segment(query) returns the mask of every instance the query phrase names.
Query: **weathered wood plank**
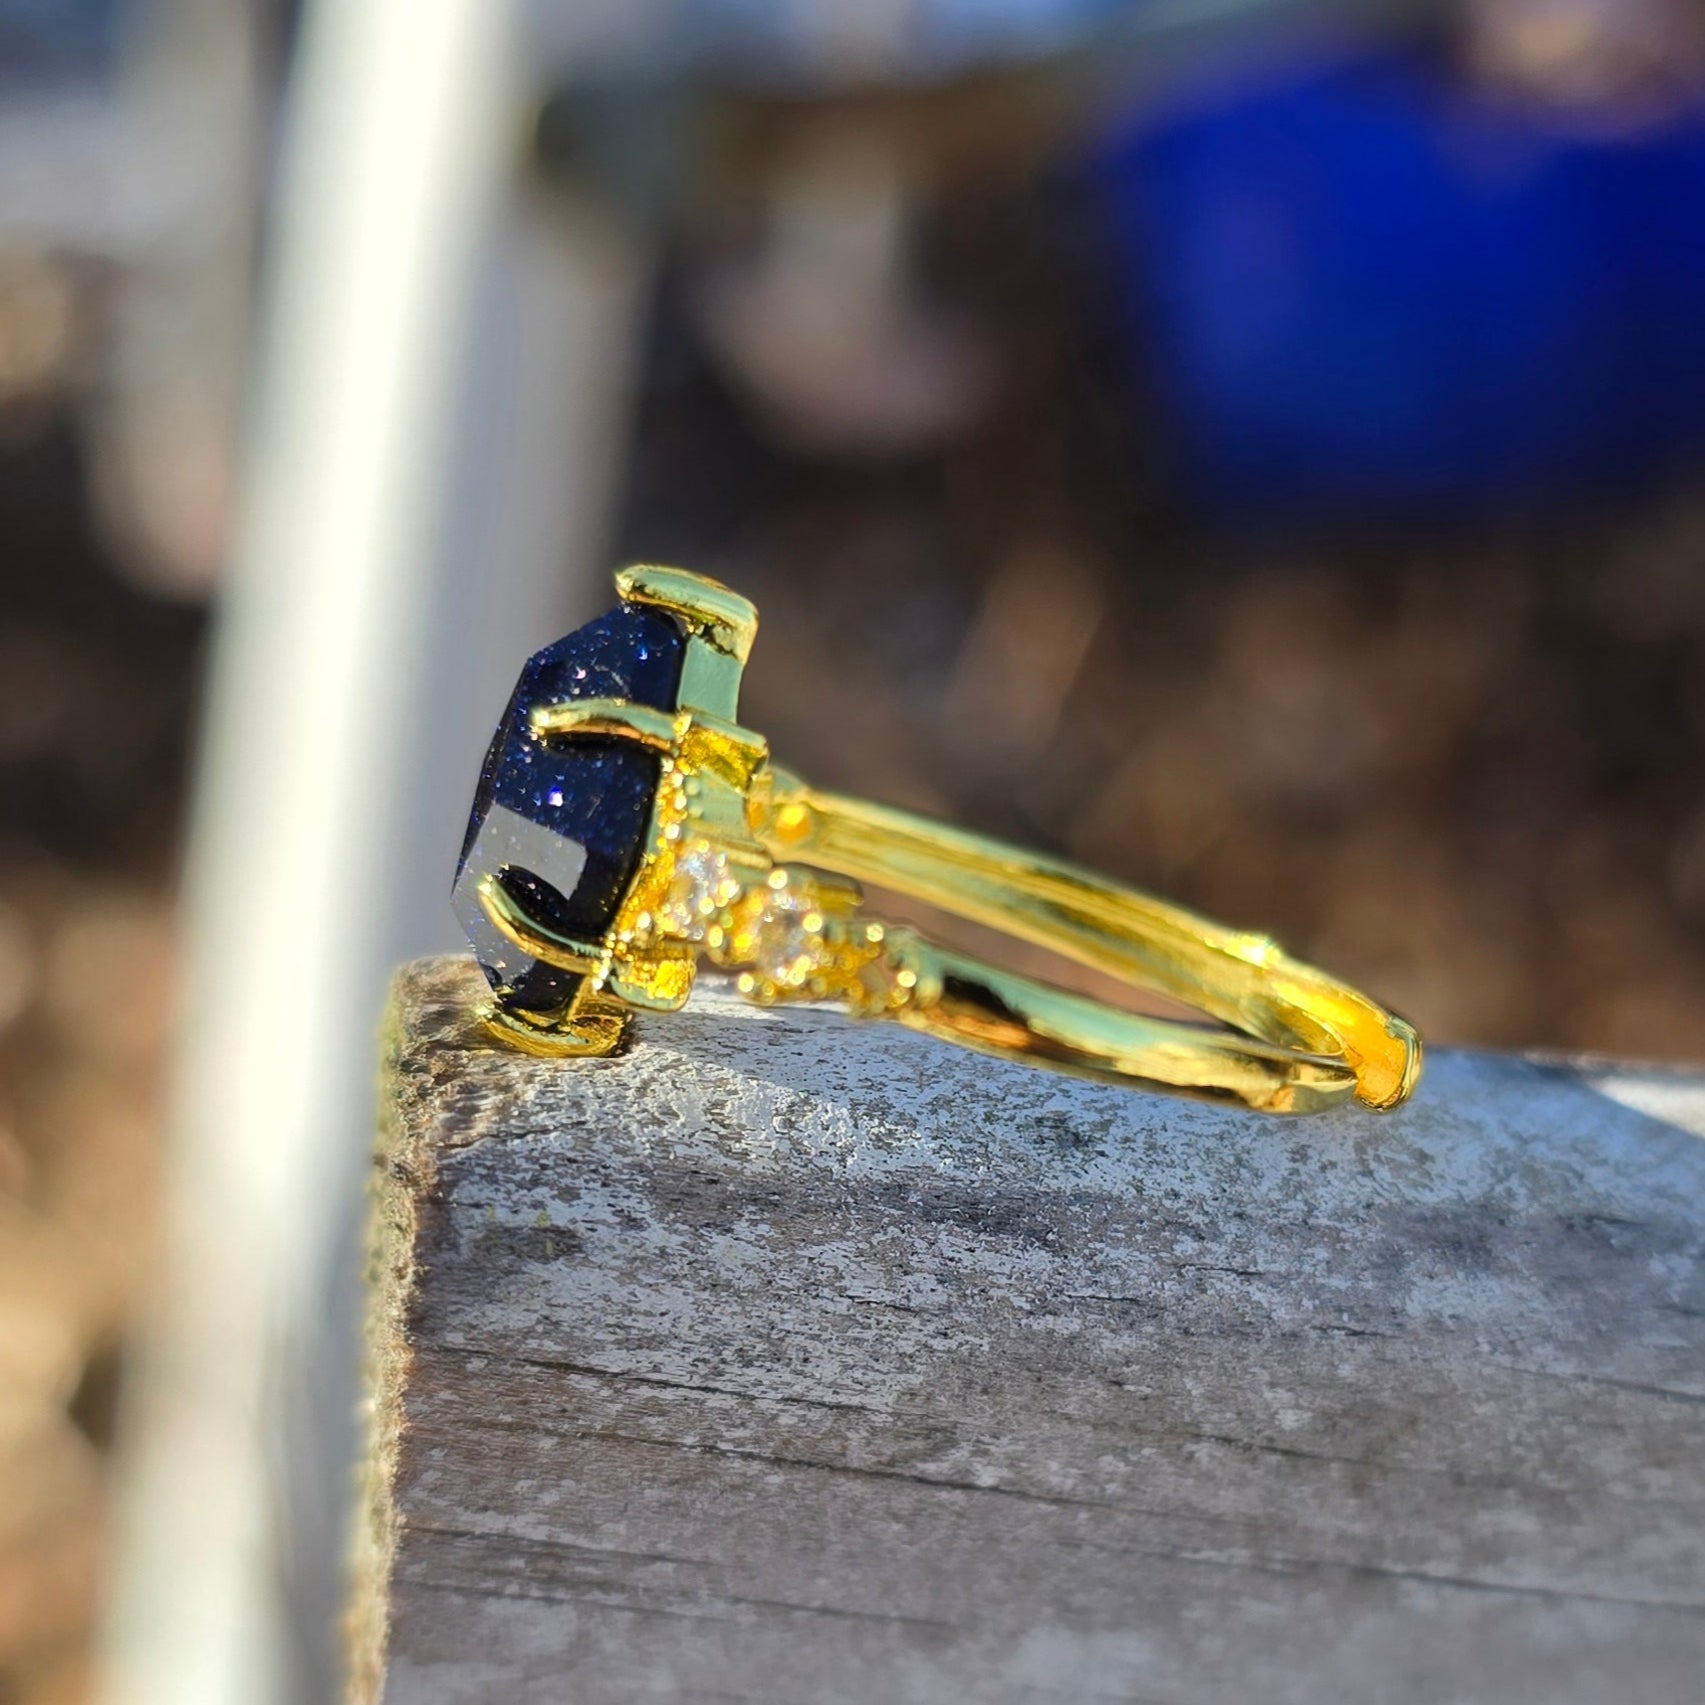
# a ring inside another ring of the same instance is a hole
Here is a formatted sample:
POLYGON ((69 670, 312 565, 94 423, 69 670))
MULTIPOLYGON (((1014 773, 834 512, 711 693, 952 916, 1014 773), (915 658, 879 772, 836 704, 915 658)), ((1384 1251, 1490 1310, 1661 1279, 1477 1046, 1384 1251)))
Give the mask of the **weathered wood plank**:
POLYGON ((763 1014, 715 997, 649 1025, 628 1057, 564 1065, 496 1052, 468 1022, 475 974, 452 960, 424 962, 401 979, 381 1191, 380 1407, 397 1447, 378 1469, 376 1522, 391 1533, 389 1705, 631 1700, 894 1701, 1567 1701, 1697 1705, 1705 1658, 1705 1080, 1441 1053, 1411 1109, 1288 1122, 1072 1082, 809 1010, 763 1014))

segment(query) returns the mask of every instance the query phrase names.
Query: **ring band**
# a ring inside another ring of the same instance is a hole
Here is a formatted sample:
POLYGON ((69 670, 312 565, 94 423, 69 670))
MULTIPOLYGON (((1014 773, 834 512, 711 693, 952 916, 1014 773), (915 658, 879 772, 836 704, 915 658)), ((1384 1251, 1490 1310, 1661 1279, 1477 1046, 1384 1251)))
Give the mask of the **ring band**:
POLYGON ((456 874, 453 903, 495 994, 483 1017, 496 1037, 537 1055, 601 1055, 619 1047, 633 1012, 677 1010, 687 1000, 701 958, 736 974, 740 992, 759 1002, 829 1001, 988 1053, 1102 1079, 1284 1112, 1309 1112, 1352 1101, 1389 1110, 1409 1096, 1421 1072, 1421 1041, 1410 1024, 1256 934, 1233 931, 1071 864, 903 811, 813 789, 770 761, 766 740, 737 723, 739 683, 758 626, 754 606, 724 586, 685 570, 641 565, 617 574, 618 609, 529 660, 487 755, 456 874), (1197 1009, 1226 1029, 1144 1017, 951 950, 865 912, 862 883, 910 897, 1197 1009))

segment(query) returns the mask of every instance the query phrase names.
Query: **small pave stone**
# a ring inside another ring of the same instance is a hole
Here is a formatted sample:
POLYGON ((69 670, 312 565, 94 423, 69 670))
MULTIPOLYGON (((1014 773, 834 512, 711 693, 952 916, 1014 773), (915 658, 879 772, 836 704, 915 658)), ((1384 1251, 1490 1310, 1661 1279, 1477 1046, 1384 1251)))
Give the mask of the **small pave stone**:
POLYGON ((828 964, 828 952, 824 938, 822 914, 807 897, 779 890, 766 903, 755 930, 752 951, 752 966, 760 976, 781 988, 800 988, 828 964))
POLYGON ((740 885, 733 875, 726 855, 708 846, 700 845, 689 848, 678 857, 670 890, 663 912, 663 920, 670 931, 691 941, 703 941, 710 921, 719 909, 735 899, 740 885))

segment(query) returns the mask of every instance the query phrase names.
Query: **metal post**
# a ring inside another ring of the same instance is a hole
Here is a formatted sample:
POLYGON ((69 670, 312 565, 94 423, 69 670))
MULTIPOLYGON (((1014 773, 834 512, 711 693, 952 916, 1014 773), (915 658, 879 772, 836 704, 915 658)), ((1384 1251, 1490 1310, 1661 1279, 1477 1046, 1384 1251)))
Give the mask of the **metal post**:
POLYGON ((525 89, 517 6, 500 0, 367 0, 358 7, 327 2, 310 8, 294 102, 243 526, 220 624, 187 880, 187 979, 167 1208, 167 1277, 132 1395, 121 1562, 108 1638, 107 1697, 124 1705, 269 1705, 334 1698, 353 1424, 355 1251, 370 1141, 378 1016, 388 969, 398 956, 447 940, 446 881, 479 750, 523 654, 568 615, 598 547, 639 275, 632 251, 516 190, 525 89))

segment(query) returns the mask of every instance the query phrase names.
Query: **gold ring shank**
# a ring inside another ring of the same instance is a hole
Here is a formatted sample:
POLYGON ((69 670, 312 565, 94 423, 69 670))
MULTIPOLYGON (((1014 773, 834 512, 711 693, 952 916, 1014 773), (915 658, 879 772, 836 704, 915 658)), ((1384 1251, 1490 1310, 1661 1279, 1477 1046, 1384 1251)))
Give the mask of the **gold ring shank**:
POLYGON ((786 771, 770 769, 768 787, 754 790, 749 807, 753 832, 767 852, 914 898, 1062 955, 1089 968, 1185 1002, 1241 1034, 1140 1017, 928 944, 930 993, 893 1015, 909 1026, 993 1053, 1041 1061, 1093 1075, 1244 1102, 1267 1110, 1305 1112, 1353 1099, 1380 1110, 1404 1101, 1419 1076, 1422 1047, 1412 1026, 1319 971, 1290 957, 1264 936, 1234 931, 1070 864, 893 808, 812 789, 786 771))
POLYGON ((1295 1052, 1197 1026, 1141 1017, 937 947, 930 947, 940 990, 893 1015, 909 1027, 991 1054, 1044 1062, 1075 1073, 1192 1096, 1234 1100, 1262 1111, 1288 1113, 1318 1112, 1356 1097, 1356 1073, 1346 1061, 1295 1052))

